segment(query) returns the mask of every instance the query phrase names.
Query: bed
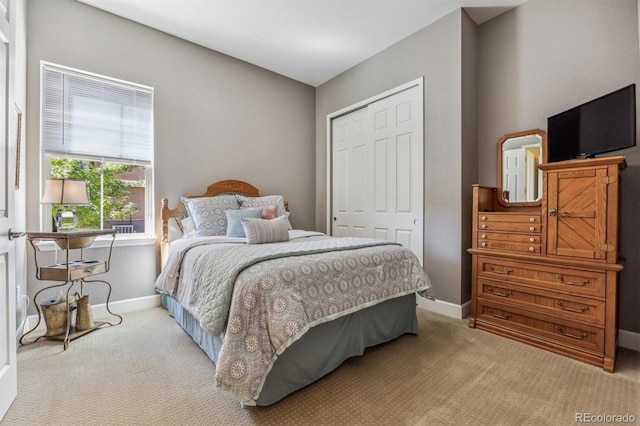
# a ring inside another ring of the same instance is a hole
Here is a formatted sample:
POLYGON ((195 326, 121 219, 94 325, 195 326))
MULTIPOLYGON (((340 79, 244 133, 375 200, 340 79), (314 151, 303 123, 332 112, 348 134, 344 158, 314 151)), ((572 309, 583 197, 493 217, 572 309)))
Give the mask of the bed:
POLYGON ((162 294, 163 305, 215 364, 217 386, 226 390, 243 405, 270 405, 326 375, 350 357, 362 355, 366 348, 393 340, 403 334, 417 334, 416 295, 433 299, 433 292, 428 277, 411 251, 396 243, 364 238, 334 238, 318 232, 291 229, 288 205, 281 195, 262 196, 254 185, 235 180, 227 180, 211 184, 203 194, 183 197, 176 208, 171 209, 166 198, 161 201, 162 230, 161 251, 163 269, 155 284, 156 291, 162 294), (176 228, 179 238, 169 238, 171 228, 176 228))

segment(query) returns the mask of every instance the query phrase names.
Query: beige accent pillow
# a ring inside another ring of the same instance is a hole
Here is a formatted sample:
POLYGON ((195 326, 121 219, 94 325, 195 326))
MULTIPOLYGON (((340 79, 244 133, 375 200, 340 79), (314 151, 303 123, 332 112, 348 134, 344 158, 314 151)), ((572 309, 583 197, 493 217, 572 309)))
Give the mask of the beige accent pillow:
POLYGON ((289 235, 288 231, 290 226, 289 221, 286 215, 284 215, 270 220, 251 218, 245 218, 241 219, 245 232, 248 244, 258 244, 274 242, 289 241, 289 235))

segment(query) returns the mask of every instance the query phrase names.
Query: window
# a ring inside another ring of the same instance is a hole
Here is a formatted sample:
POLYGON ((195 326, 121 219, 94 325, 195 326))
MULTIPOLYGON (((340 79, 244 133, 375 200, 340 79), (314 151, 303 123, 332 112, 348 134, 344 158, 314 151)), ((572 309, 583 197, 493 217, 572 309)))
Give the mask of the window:
MULTIPOLYGON (((41 62, 41 151, 44 177, 86 180, 91 206, 79 206, 75 208, 78 218, 78 227, 88 229, 116 229, 119 234, 153 234, 152 181, 153 177, 153 88, 93 74, 49 63, 41 62)), ((61 206, 42 206, 46 209, 44 217, 49 217, 61 206)), ((50 226, 51 220, 45 220, 42 227, 46 229, 50 226)))

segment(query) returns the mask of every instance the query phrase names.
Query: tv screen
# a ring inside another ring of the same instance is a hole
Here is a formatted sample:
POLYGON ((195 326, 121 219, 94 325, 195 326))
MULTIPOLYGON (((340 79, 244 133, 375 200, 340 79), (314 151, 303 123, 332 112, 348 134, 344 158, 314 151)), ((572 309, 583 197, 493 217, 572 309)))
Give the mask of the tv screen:
POLYGON ((635 146, 636 142, 636 118, 635 83, 581 105, 548 118, 547 134, 548 138, 548 161, 553 162, 581 158, 588 158, 595 155, 635 146))

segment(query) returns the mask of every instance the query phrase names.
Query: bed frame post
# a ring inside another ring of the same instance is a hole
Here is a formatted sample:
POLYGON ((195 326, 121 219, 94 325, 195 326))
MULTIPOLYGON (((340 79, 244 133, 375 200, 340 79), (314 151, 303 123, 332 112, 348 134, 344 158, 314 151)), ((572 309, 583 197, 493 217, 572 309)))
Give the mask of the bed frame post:
POLYGON ((162 223, 161 248, 161 270, 163 269, 167 259, 169 246, 168 229, 168 209, 168 198, 162 198, 161 203, 161 217, 162 223))

